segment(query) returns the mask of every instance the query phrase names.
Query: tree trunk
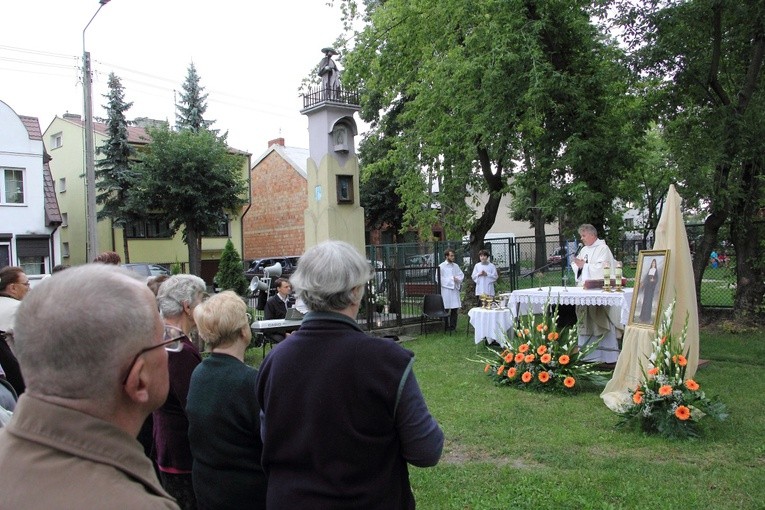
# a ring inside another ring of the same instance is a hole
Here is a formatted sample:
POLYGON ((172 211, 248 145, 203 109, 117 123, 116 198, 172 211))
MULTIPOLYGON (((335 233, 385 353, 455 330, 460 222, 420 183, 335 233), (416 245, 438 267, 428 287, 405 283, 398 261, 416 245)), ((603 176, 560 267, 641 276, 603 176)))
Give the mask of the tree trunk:
POLYGON ((126 228, 123 227, 123 243, 124 259, 124 263, 130 263, 130 258, 128 246, 129 242, 126 233, 126 228))
POLYGON ((704 272, 708 265, 709 257, 712 251, 718 245, 718 234, 719 230, 725 222, 726 216, 719 212, 712 212, 707 218, 704 223, 704 231, 701 241, 694 254, 693 263, 693 268, 697 300, 699 308, 701 304, 701 284, 704 272))
POLYGON ((742 167, 741 186, 742 192, 732 204, 731 225, 731 237, 736 253, 736 288, 734 302, 734 313, 738 319, 748 322, 762 319, 763 296, 765 296, 765 264, 762 253, 762 240, 765 236, 765 221, 757 221, 761 201, 763 169, 751 162, 743 162, 742 167))
POLYGON ((186 227, 186 241, 188 246, 189 262, 189 273, 197 276, 201 276, 201 238, 199 234, 196 230, 186 227))

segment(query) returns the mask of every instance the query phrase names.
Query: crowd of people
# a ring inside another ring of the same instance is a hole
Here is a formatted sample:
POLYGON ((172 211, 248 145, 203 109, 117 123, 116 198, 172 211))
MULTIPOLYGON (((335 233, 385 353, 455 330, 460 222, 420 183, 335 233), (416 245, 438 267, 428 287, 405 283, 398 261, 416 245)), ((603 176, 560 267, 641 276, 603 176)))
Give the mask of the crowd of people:
MULTIPOLYGON (((258 370, 243 363, 252 335, 245 302, 230 290, 207 298, 204 281, 194 275, 176 275, 145 281, 109 260, 69 268, 39 282, 30 293, 28 277, 18 268, 0 269, 0 326, 10 334, 0 342, 16 362, 24 387, 0 384, 0 404, 13 415, 0 431, 0 508, 338 508, 415 508, 407 467, 436 465, 443 449, 443 431, 429 412, 413 371, 414 355, 390 339, 372 337, 361 330, 355 321, 372 268, 357 250, 345 242, 326 241, 306 251, 296 272, 282 289, 294 286, 298 298, 308 311, 300 328, 274 346, 258 370), (192 338, 197 334, 209 350, 203 357, 192 338)), ((0 381, 9 381, 4 353, 0 381)))

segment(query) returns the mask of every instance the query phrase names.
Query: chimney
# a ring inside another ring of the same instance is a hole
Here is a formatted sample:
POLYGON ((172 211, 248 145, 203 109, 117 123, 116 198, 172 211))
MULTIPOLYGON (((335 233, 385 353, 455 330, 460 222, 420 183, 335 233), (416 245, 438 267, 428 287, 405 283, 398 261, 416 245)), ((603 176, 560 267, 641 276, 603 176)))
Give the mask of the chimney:
POLYGON ((268 148, 269 148, 274 145, 278 145, 284 147, 285 145, 285 141, 283 137, 279 137, 268 142, 268 148))
POLYGON ((81 120, 81 116, 78 114, 68 113, 68 112, 63 114, 63 118, 65 119, 72 120, 77 120, 77 121, 81 120))

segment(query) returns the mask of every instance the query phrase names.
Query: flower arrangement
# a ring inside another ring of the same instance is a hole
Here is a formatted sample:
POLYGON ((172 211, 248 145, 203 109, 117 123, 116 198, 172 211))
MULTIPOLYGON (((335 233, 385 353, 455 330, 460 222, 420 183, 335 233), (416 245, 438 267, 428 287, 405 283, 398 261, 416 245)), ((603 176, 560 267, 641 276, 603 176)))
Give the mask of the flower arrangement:
POLYGON ((528 313, 514 330, 513 338, 501 338, 502 351, 490 350, 497 358, 478 360, 484 363, 484 372, 494 379, 497 384, 542 391, 559 391, 569 393, 577 391, 585 384, 604 385, 607 380, 606 374, 595 369, 596 363, 583 361, 596 348, 599 342, 590 342, 584 349, 578 350, 577 340, 578 336, 575 328, 569 329, 565 339, 556 329, 557 313, 550 318, 545 311, 541 321, 536 322, 533 312, 528 313))
POLYGON ((687 359, 688 351, 684 348, 688 325, 687 318, 679 337, 675 338, 671 332, 674 315, 675 302, 673 301, 666 310, 662 318, 656 337, 652 343, 653 350, 648 359, 647 368, 643 367, 643 379, 634 390, 630 390, 630 400, 621 411, 618 427, 640 427, 644 432, 658 434, 671 439, 683 439, 700 436, 700 421, 705 416, 721 421, 727 418, 726 406, 716 398, 708 398, 697 381, 686 378, 687 359))

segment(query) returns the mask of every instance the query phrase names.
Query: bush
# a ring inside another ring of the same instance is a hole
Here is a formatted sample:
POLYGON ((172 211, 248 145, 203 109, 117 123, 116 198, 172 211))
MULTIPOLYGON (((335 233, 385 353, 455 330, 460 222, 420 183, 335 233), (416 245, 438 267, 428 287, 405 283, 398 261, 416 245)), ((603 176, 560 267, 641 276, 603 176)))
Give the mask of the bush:
POLYGON ((221 290, 231 290, 235 292, 240 296, 244 296, 248 288, 248 283, 243 273, 242 267, 242 261, 230 238, 227 242, 220 259, 219 270, 215 277, 215 281, 221 290))

